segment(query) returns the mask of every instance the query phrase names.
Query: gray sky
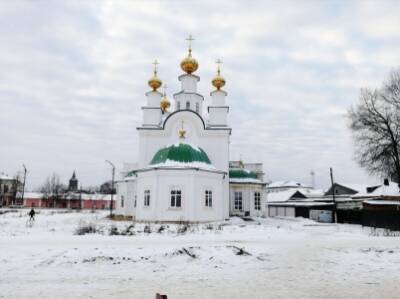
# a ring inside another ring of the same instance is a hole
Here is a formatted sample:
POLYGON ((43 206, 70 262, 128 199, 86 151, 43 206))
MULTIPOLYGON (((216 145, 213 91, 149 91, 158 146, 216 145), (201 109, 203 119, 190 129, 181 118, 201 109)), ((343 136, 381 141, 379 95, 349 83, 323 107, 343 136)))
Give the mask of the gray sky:
POLYGON ((199 90, 209 101, 210 81, 215 73, 215 59, 223 58, 222 73, 227 81, 228 102, 231 108, 229 120, 233 129, 231 139, 231 159, 238 159, 241 154, 245 161, 263 162, 268 180, 292 179, 310 183, 310 170, 315 170, 317 187, 327 187, 329 180, 329 167, 334 166, 336 181, 358 183, 375 181, 353 162, 353 147, 345 116, 348 108, 357 101, 360 87, 377 87, 400 60, 400 1, 218 1, 97 1, 0 1, 0 170, 12 175, 21 170, 24 162, 28 168, 28 187, 33 188, 41 184, 49 174, 56 171, 66 183, 74 169, 83 186, 99 184, 110 177, 110 168, 103 160, 109 159, 119 166, 124 162, 136 161, 138 148, 136 128, 141 122, 141 107, 145 101, 144 93, 148 90, 147 81, 152 72, 152 61, 156 58, 160 61, 159 76, 168 86, 169 97, 180 88, 176 77, 181 74, 179 62, 186 54, 186 36, 190 33, 194 36, 193 53, 200 65, 196 74, 200 76, 199 90))

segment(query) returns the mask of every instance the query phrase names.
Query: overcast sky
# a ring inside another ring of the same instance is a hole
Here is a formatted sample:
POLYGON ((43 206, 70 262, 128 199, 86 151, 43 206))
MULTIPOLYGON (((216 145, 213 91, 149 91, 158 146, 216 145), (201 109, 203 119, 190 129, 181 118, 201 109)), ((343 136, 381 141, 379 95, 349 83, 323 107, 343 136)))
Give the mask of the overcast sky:
POLYGON ((186 36, 194 35, 193 53, 200 65, 196 74, 200 76, 199 90, 209 102, 210 81, 215 72, 215 58, 223 58, 222 73, 227 81, 228 103, 231 107, 229 121, 233 129, 231 139, 231 158, 264 163, 267 180, 295 180, 311 184, 310 170, 315 170, 317 187, 328 187, 330 166, 334 168, 336 180, 340 182, 359 183, 375 181, 353 161, 353 145, 346 118, 347 109, 357 101, 360 87, 377 87, 400 61, 400 1, 235 1, 98 1, 0 1, 0 170, 12 175, 21 170, 24 162, 28 169, 28 187, 33 188, 41 184, 50 173, 57 172, 65 183, 75 169, 82 186, 99 184, 110 177, 110 168, 103 160, 110 159, 120 168, 123 162, 136 162, 138 147, 137 127, 141 120, 141 107, 145 102, 144 92, 148 91, 147 81, 152 72, 152 61, 156 58, 160 61, 159 76, 169 87, 169 95, 178 91, 179 62, 187 53, 186 36))

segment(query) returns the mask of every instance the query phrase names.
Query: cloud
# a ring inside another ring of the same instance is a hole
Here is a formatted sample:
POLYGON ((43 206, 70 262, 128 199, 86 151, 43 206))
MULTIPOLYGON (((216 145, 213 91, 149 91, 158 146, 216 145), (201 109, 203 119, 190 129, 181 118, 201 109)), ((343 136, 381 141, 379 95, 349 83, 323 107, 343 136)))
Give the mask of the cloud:
POLYGON ((172 1, 112 1, 76 2, 66 1, 46 2, 15 1, 0 3, 0 33, 2 40, 0 51, 0 119, 2 141, 0 149, 0 170, 13 174, 25 163, 29 169, 28 185, 32 188, 41 184, 47 175, 55 170, 65 182, 75 168, 82 185, 99 184, 110 177, 110 170, 103 160, 110 159, 120 166, 124 161, 136 161, 138 140, 135 128, 140 124, 148 78, 151 74, 151 63, 156 57, 160 62, 159 75, 168 86, 170 95, 179 90, 179 62, 186 53, 185 37, 191 32, 195 37, 193 52, 200 63, 198 74, 201 78, 198 90, 207 97, 211 89, 210 81, 215 72, 215 59, 221 57, 224 61, 222 71, 227 81, 228 101, 231 108, 229 118, 233 129, 231 139, 231 158, 263 162, 268 180, 295 179, 308 183, 311 179, 309 173, 314 168, 319 187, 326 187, 329 182, 329 167, 334 167, 338 181, 358 183, 372 180, 352 160, 353 147, 345 116, 348 108, 357 101, 360 87, 377 87, 392 68, 398 66, 400 47, 400 8, 397 1, 374 2, 358 1, 349 3, 340 1, 319 2, 303 1, 296 3, 283 1, 221 2, 217 7, 213 1, 192 2, 172 1))

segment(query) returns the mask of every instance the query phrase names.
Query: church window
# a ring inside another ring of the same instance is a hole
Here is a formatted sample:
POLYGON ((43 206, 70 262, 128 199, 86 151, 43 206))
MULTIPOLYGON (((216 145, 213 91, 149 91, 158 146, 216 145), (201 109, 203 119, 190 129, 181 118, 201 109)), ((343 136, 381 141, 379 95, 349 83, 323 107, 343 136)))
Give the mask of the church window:
POLYGON ((261 197, 260 192, 255 192, 254 195, 254 206, 255 210, 261 210, 261 197))
POLYGON ((208 207, 212 207, 212 191, 210 190, 206 190, 205 193, 205 206, 208 207))
POLYGON ((186 103, 186 109, 189 110, 190 108, 190 103, 188 100, 186 103))
POLYGON ((177 103, 177 110, 180 110, 181 109, 179 100, 177 103))
POLYGON ((171 207, 177 207, 175 208, 181 207, 181 202, 182 194, 181 190, 171 190, 171 207))
POLYGON ((121 207, 124 207, 124 196, 121 196, 121 207))
POLYGON ((242 192, 235 192, 234 195, 234 206, 235 210, 243 211, 241 210, 243 209, 242 202, 242 192))
POLYGON ((199 103, 196 103, 196 112, 199 113, 199 103))
POLYGON ((145 190, 144 193, 144 206, 149 206, 150 204, 150 190, 145 190))

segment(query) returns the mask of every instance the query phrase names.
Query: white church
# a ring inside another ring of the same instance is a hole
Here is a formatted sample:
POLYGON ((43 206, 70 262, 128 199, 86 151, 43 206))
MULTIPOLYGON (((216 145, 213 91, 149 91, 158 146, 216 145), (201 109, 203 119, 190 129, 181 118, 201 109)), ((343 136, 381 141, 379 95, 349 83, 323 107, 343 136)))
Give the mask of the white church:
POLYGON ((138 163, 126 164, 122 180, 117 183, 117 191, 116 214, 130 216, 137 221, 157 221, 174 222, 178 221, 207 222, 227 219, 230 215, 251 216, 262 216, 265 210, 264 196, 265 188, 261 163, 245 164, 241 162, 229 162, 229 148, 231 129, 228 123, 229 107, 226 102, 227 93, 222 88, 225 84, 225 79, 221 76, 219 63, 217 73, 211 82, 215 89, 210 94, 210 104, 206 107, 204 96, 197 92, 197 85, 201 78, 195 74, 198 67, 198 61, 193 57, 190 43, 193 39, 189 37, 188 56, 181 61, 181 67, 184 73, 177 78, 181 83, 181 90, 173 95, 174 101, 173 110, 165 94, 157 90, 163 85, 157 74, 157 61, 155 61, 154 75, 148 81, 151 90, 146 93, 146 104, 142 107, 143 115, 142 123, 137 129, 139 137, 138 163))

